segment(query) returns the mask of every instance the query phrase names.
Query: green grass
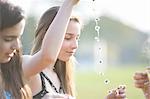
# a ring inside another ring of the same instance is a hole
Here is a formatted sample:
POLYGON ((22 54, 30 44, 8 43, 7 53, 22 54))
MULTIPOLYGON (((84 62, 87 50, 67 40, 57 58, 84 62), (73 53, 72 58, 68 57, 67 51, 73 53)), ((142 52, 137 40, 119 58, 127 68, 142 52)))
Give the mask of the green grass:
POLYGON ((134 87, 134 84, 133 75, 135 72, 136 71, 144 69, 142 68, 112 68, 114 69, 110 69, 105 72, 104 75, 99 74, 93 71, 78 71, 75 73, 76 79, 77 97, 77 99, 104 99, 104 98, 107 94, 109 89, 115 88, 119 85, 123 85, 122 84, 126 85, 126 94, 128 99, 144 99, 144 98, 143 94, 141 90, 134 87), (107 78, 110 82, 108 84, 104 83, 104 82, 107 78))

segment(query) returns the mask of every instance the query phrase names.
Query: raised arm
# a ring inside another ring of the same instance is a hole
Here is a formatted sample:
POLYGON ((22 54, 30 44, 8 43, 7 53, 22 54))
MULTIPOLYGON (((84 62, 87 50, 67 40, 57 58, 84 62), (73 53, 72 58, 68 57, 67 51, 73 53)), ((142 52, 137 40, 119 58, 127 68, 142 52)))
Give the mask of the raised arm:
POLYGON ((54 65, 55 62, 59 53, 61 47, 65 34, 71 13, 74 5, 76 5, 76 2, 77 4, 79 0, 65 0, 61 7, 60 8, 56 16, 51 24, 48 29, 45 35, 42 43, 41 48, 37 53, 31 56, 23 56, 23 69, 26 77, 29 77, 36 74, 40 72, 45 68, 48 66, 50 66, 54 65))

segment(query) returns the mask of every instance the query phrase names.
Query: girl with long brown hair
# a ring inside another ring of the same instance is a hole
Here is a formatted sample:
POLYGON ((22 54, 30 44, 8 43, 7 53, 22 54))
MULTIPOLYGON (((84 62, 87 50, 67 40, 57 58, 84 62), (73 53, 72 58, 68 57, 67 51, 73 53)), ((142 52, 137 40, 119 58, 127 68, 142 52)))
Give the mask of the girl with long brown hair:
MULTIPOLYGON (((52 66, 50 66, 50 65, 34 77, 32 81, 30 79, 30 85, 33 92, 34 97, 32 98, 39 99, 46 99, 47 97, 51 97, 52 99, 58 95, 58 97, 62 97, 64 98, 68 96, 69 97, 73 96, 75 97, 74 83, 73 78, 73 70, 72 57, 76 51, 78 44, 78 40, 80 33, 81 27, 81 23, 79 19, 79 18, 71 16, 69 22, 64 39, 59 53, 56 61, 54 65, 52 66), (39 85, 34 86, 35 84, 36 83, 39 85), (48 92, 49 96, 45 94, 47 94, 48 92), (69 95, 64 95, 64 94, 68 94, 69 95)), ((33 55, 38 52, 41 48, 41 45, 44 37, 49 25, 50 25, 55 17, 59 10, 59 8, 60 7, 56 6, 49 9, 44 13, 39 22, 38 26, 36 30, 34 46, 33 46, 31 54, 33 55)), ((50 45, 48 46, 54 46, 52 45, 48 44, 50 45)))
POLYGON ((0 99, 32 99, 31 91, 26 82, 23 75, 21 56, 20 39, 19 39, 23 31, 25 23, 25 17, 23 11, 20 7, 14 5, 6 0, 0 0, 0 99))
MULTIPOLYGON (((76 16, 71 15, 67 28, 63 41, 63 42, 56 60, 55 64, 51 65, 50 64, 44 69, 39 73, 32 77, 29 84, 32 90, 34 99, 75 99, 75 92, 73 76, 73 69, 74 55, 78 47, 78 42, 80 34, 81 28, 81 20, 76 16)), ((52 24, 53 20, 56 16, 60 8, 61 7, 56 6, 47 10, 41 17, 36 30, 35 35, 35 39, 31 54, 33 55, 39 52, 42 46, 42 44, 43 40, 46 35, 46 31, 47 31, 49 26, 52 24)), ((125 87, 118 87, 118 89, 114 90, 110 93, 107 95, 106 99, 125 99, 125 87), (117 90, 119 92, 116 94, 117 90)), ((53 44, 49 44, 49 47, 53 47, 55 45, 53 44)))
MULTIPOLYGON (((0 56, 1 69, 0 82, 1 86, 0 87, 0 99, 30 99, 30 90, 26 84, 23 74, 25 75, 25 78, 29 80, 29 84, 32 90, 35 99, 64 99, 68 98, 73 99, 75 95, 74 88, 72 72, 73 65, 72 67, 71 59, 77 48, 78 44, 78 40, 80 33, 80 21, 75 17, 70 18, 73 7, 79 0, 65 0, 63 4, 60 8, 58 7, 54 7, 50 9, 44 14, 39 23, 36 33, 35 46, 33 47, 33 51, 32 55, 24 55, 21 59, 19 37, 23 31, 24 23, 24 19, 22 19, 22 16, 16 17, 19 15, 23 15, 18 8, 7 7, 10 10, 17 10, 17 12, 6 11, 4 10, 6 6, 0 6, 1 13, 0 22, 0 46, 1 44, 0 51, 1 51, 0 56), (14 13, 13 17, 9 16, 14 13), (10 25, 6 23, 10 21, 10 25), (51 13, 48 16, 47 13, 51 13), (6 19, 9 21, 4 21, 6 19), (23 71, 22 69, 23 66, 23 71)), ((0 0, 1 4, 5 0, 0 0)), ((108 98, 111 99, 118 99, 116 98, 108 98)))
MULTIPOLYGON (((20 9, 21 8, 10 6, 12 5, 7 4, 3 6, 3 3, 8 0, 1 0, 1 4, 0 8, 1 12, 0 23, 1 42, 0 42, 2 46, 0 47, 1 55, 0 53, 1 71, 1 80, 0 78, 1 84, 0 88, 1 90, 1 97, 4 98, 10 97, 16 99, 22 99, 23 97, 30 96, 26 93, 28 92, 26 88, 24 88, 25 86, 24 80, 22 76, 24 74, 25 78, 31 81, 33 80, 34 76, 35 75, 40 72, 49 65, 49 66, 53 66, 54 65, 61 47, 65 33, 73 7, 79 0, 65 0, 63 4, 60 8, 57 14, 52 23, 47 30, 39 51, 33 55, 25 55, 21 58, 19 47, 20 43, 19 40, 20 36, 23 31, 23 29, 25 22, 23 15, 20 9), (10 20, 10 24, 4 24, 8 22, 9 22, 10 20), (50 47, 49 44, 54 46, 50 47), (6 11, 10 9, 10 12, 6 11), (12 18, 10 15, 13 14, 12 18)), ((26 98, 28 99, 30 99, 30 98, 26 98)))
MULTIPOLYGON (((33 94, 33 95, 40 94, 40 98, 39 97, 35 97, 35 99, 40 99, 43 97, 43 99, 49 99, 53 98, 50 94, 53 89, 47 90, 47 88, 51 88, 52 85, 54 89, 54 94, 56 90, 57 91, 63 93, 69 94, 72 95, 74 94, 72 89, 73 87, 73 83, 71 79, 72 79, 70 73, 66 75, 67 74, 63 74, 62 70, 66 71, 66 72, 70 72, 70 70, 68 71, 64 68, 73 68, 70 66, 66 66, 66 62, 58 61, 57 60, 58 57, 60 53, 59 53, 64 42, 63 42, 66 35, 69 36, 68 41, 69 41, 70 36, 71 35, 66 33, 67 27, 69 23, 70 25, 70 18, 73 8, 78 2, 80 0, 64 0, 64 2, 60 8, 54 7, 53 7, 43 15, 44 18, 40 20, 36 33, 36 38, 37 38, 34 45, 35 48, 32 55, 24 55, 23 58, 23 63, 22 65, 25 76, 29 81, 29 84, 32 90, 33 94), (48 82, 44 80, 50 76, 48 75, 47 75, 46 70, 48 70, 47 72, 52 74, 53 75, 49 77, 53 77, 55 78, 51 80, 58 82, 53 84, 50 79, 46 79, 48 80, 48 82), (59 65, 56 70, 54 73, 52 68, 53 68, 56 63, 59 65), (57 75, 56 76, 55 72, 59 72, 57 74, 63 77, 65 78, 62 78, 58 79, 57 75), (47 87, 47 85, 49 86, 51 87, 47 87), (59 85, 63 84, 62 85, 62 86, 59 85), (60 82, 61 79, 61 84, 60 82), (60 89, 61 91, 58 90, 60 89)), ((63 99, 69 96, 70 95, 56 95, 53 97, 57 98, 61 98, 60 97, 63 99)), ((74 50, 70 49, 67 53, 68 56, 72 56, 74 52, 74 50)), ((76 34, 73 38, 73 43, 78 38, 78 34, 76 34)), ((74 22, 79 26, 79 23, 75 21, 71 21, 74 22)), ((76 30, 75 33, 80 33, 79 32, 79 28, 77 32, 76 30)))

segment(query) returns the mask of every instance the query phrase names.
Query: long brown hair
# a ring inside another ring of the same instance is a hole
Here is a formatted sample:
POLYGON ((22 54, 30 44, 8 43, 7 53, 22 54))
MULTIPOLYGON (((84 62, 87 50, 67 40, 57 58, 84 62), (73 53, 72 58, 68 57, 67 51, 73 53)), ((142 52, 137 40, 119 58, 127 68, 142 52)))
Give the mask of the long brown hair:
POLYGON ((17 51, 12 59, 7 63, 2 63, 0 69, 1 69, 1 73, 2 85, 3 85, 5 89, 3 92, 4 93, 4 91, 8 91, 11 95, 12 95, 13 99, 31 99, 31 93, 30 88, 26 85, 25 84, 25 79, 23 79, 24 77, 23 78, 22 63, 21 56, 22 54, 18 51, 17 51))
POLYGON ((54 70, 57 74, 59 78, 62 85, 62 87, 65 93, 69 94, 73 96, 75 96, 75 90, 74 81, 73 77, 74 79, 73 72, 73 62, 70 58, 70 60, 66 62, 64 62, 58 59, 55 64, 54 68, 56 68, 54 70))
MULTIPOLYGON (((37 28, 35 32, 35 38, 32 50, 31 49, 31 54, 35 54, 36 53, 40 50, 43 39, 48 28, 52 22, 56 15, 59 9, 59 6, 54 6, 56 7, 53 7, 49 9, 44 13, 39 22, 37 28)), ((64 88, 65 93, 69 94, 73 96, 75 96, 73 78, 73 68, 71 60, 67 61, 69 62, 64 62, 60 60, 57 60, 54 67, 55 67, 55 71, 57 74, 62 84, 63 90, 64 88)), ((79 19, 76 17, 71 17, 70 20, 71 21, 79 22, 80 23, 79 19)), ((52 46, 51 44, 50 46, 52 46)))
MULTIPOLYGON (((20 49, 19 48, 9 62, 5 63, 0 63, 0 99, 5 99, 5 95, 4 94, 5 92, 9 92, 11 94, 12 98, 13 99, 31 99, 31 91, 29 87, 25 84, 25 82, 22 69, 22 61, 21 56, 22 54, 20 49)), ((0 0, 0 31, 2 31, 15 25, 25 18, 23 11, 20 7, 14 5, 6 0, 0 0)))

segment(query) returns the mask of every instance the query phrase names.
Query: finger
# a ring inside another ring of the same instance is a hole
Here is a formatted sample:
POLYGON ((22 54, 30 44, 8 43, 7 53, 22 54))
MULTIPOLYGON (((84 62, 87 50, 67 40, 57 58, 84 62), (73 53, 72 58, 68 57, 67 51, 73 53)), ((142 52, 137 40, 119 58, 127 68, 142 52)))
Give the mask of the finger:
POLYGON ((147 76, 147 72, 145 71, 143 72, 142 73, 143 76, 147 76))
POLYGON ((145 71, 138 72, 140 71, 137 72, 136 71, 134 75, 139 75, 146 76, 147 74, 147 72, 145 71))
POLYGON ((119 85, 118 89, 120 89, 125 90, 126 86, 127 85, 119 85))
POLYGON ((112 93, 110 93, 107 95, 107 99, 115 99, 116 98, 116 94, 112 93))
POLYGON ((145 86, 149 86, 150 85, 149 81, 135 81, 134 84, 135 87, 137 87, 141 88, 145 86))
POLYGON ((117 94, 116 90, 112 89, 114 90, 109 90, 109 94, 107 95, 107 99, 115 99, 116 98, 116 94, 117 94))
POLYGON ((146 83, 135 83, 135 87, 140 88, 150 87, 149 86, 149 82, 144 82, 146 83))
POLYGON ((132 77, 136 80, 143 79, 148 79, 148 75, 144 73, 139 73, 141 74, 136 74, 132 77))
POLYGON ((144 87, 144 83, 135 82, 135 84, 134 82, 135 87, 141 88, 144 87))
POLYGON ((135 83, 144 84, 145 82, 149 82, 149 80, 147 79, 138 79, 140 80, 135 80, 135 83))
POLYGON ((133 74, 138 75, 144 74, 143 73, 143 71, 137 71, 133 74))
POLYGON ((145 76, 141 77, 143 76, 140 77, 140 76, 136 77, 133 79, 136 81, 144 80, 142 81, 149 81, 149 78, 145 76))
POLYGON ((119 94, 126 92, 125 91, 125 85, 118 85, 120 86, 116 89, 118 93, 119 94))
POLYGON ((118 94, 124 94, 125 92, 125 90, 119 89, 118 92, 118 94))
POLYGON ((116 99, 125 99, 126 98, 126 94, 118 94, 120 95, 116 95, 116 99))
POLYGON ((116 95, 117 93, 117 92, 114 88, 112 91, 112 94, 116 95))

